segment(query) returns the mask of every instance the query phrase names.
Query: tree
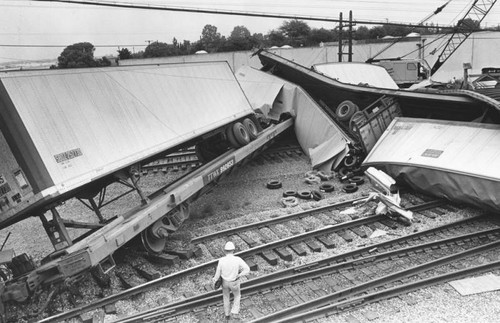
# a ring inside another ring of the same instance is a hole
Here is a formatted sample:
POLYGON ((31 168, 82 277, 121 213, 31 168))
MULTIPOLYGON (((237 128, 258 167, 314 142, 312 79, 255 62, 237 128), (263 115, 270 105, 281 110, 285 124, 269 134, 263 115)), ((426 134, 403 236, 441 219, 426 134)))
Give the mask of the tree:
POLYGON ((470 18, 465 18, 467 19, 462 19, 457 22, 456 26, 461 29, 464 30, 464 29, 468 31, 475 31, 480 30, 480 22, 476 20, 474 20, 470 18))
POLYGON ((309 45, 316 45, 322 42, 331 42, 335 40, 334 35, 335 34, 326 29, 322 28, 318 29, 312 29, 308 38, 307 39, 306 44, 309 45))
POLYGON ((217 52, 219 48, 221 45, 222 39, 221 35, 217 31, 217 27, 209 24, 208 24, 206 25, 205 25, 202 31, 201 39, 200 40, 203 47, 207 52, 217 52))
POLYGON ((301 45, 305 43, 310 34, 311 30, 307 23, 296 19, 292 20, 286 21, 285 20, 279 29, 282 33, 284 35, 289 39, 292 46, 301 45))
POLYGON ((173 49, 169 47, 169 44, 156 41, 148 45, 144 51, 144 56, 145 58, 152 57, 160 57, 171 56, 173 49))
POLYGON ((276 46, 280 47, 285 44, 286 40, 287 40, 285 36, 281 31, 277 30, 271 30, 265 37, 268 47, 276 46))
POLYGON ((120 60, 123 60, 132 58, 132 53, 126 48, 124 48, 117 51, 118 52, 118 56, 120 60))
POLYGON ((375 26, 369 30, 369 39, 377 39, 386 36, 385 30, 383 27, 379 26, 375 26))
POLYGON ((91 43, 87 42, 82 42, 70 45, 65 48, 58 58, 58 68, 72 68, 93 67, 98 66, 98 62, 94 61, 94 53, 95 47, 91 43))
POLYGON ((265 47, 265 38, 263 34, 261 33, 254 33, 251 38, 252 48, 261 48, 265 47))
POLYGON ((365 26, 361 26, 354 30, 353 37, 356 40, 364 40, 369 39, 369 29, 365 26))
POLYGON ((97 66, 103 67, 110 66, 111 64, 111 62, 107 57, 103 56, 102 58, 97 60, 96 63, 97 61, 97 66))
POLYGON ((229 37, 228 42, 226 49, 239 51, 240 50, 250 50, 253 46, 250 31, 244 26, 235 26, 229 37))

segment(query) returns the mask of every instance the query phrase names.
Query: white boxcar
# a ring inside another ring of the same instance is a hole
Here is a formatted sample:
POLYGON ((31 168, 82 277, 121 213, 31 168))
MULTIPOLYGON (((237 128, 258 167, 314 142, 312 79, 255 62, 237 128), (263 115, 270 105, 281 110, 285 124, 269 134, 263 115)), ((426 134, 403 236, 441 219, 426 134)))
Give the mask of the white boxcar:
POLYGON ((384 171, 397 180, 406 182, 415 189, 443 198, 459 202, 465 202, 482 208, 496 211, 500 210, 500 169, 500 125, 465 122, 432 120, 427 119, 396 118, 387 129, 366 158, 363 164, 364 169, 371 166, 384 171))
POLYGON ((86 184, 206 134, 253 113, 252 109, 227 63, 223 62, 79 69, 5 73, 0 75, 0 227, 4 227, 29 215, 40 206, 67 195, 86 184))

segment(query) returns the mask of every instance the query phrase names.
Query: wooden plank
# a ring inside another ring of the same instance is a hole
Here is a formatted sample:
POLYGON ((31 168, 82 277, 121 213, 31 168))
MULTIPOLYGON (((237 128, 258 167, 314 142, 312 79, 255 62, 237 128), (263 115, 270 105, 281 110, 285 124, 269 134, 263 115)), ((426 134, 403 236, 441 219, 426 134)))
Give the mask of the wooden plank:
POLYGON ((132 267, 143 277, 149 281, 154 280, 161 277, 161 273, 152 268, 148 268, 142 265, 136 265, 132 267))
POLYGON ((167 254, 155 255, 152 254, 147 256, 148 260, 158 264, 165 265, 173 266, 174 265, 179 264, 180 261, 178 256, 174 255, 167 254))
POLYGON ((293 245, 289 245, 289 246, 297 255, 302 256, 308 255, 307 254, 306 250, 299 244, 291 244, 293 245))
POLYGON ((336 247, 335 243, 329 238, 326 236, 320 236, 315 238, 324 245, 327 249, 331 249, 336 247))
POLYGON ((274 251, 279 257, 285 261, 292 261, 293 258, 292 255, 287 249, 283 248, 278 248, 274 249, 274 251))
POLYGON ((265 261, 269 263, 269 264, 273 266, 277 265, 278 261, 278 260, 275 254, 269 251, 265 251, 260 254, 265 261))

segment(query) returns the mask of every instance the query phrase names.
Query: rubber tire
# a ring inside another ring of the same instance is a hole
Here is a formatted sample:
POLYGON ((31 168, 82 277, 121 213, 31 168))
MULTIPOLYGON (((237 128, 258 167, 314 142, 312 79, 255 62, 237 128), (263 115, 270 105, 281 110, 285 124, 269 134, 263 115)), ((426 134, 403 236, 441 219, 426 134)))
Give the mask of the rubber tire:
POLYGON ((316 190, 312 190, 314 191, 311 191, 311 195, 314 200, 317 201, 322 200, 324 198, 323 194, 316 190))
POLYGON ((341 167, 338 172, 340 177, 342 178, 343 177, 348 175, 350 171, 345 167, 341 167))
POLYGON ((321 184, 319 188, 321 192, 322 191, 328 193, 334 191, 334 185, 330 183, 324 183, 322 184, 321 184))
POLYGON ((248 144, 251 140, 250 141, 250 136, 247 130, 244 125, 240 122, 236 122, 232 127, 234 136, 237 142, 242 146, 244 146, 248 144))
POLYGON ((353 177, 349 179, 350 183, 355 184, 358 186, 362 185, 365 181, 363 177, 359 176, 353 176, 353 177))
POLYGON ((243 121, 243 124, 247 130, 248 133, 250 137, 250 140, 253 140, 257 138, 258 134, 258 129, 254 122, 250 119, 249 118, 245 118, 243 121))
POLYGON ((351 168, 357 164, 358 158, 355 156, 354 156, 349 155, 345 157, 343 161, 344 166, 348 168, 351 168))
POLYGON ((296 197, 297 195, 297 191, 291 190, 289 190, 282 193, 283 197, 296 197))
POLYGON ((347 193, 353 193, 357 191, 358 190, 358 186, 356 184, 348 183, 350 184, 345 184, 343 187, 343 191, 347 193))
POLYGON ((311 193, 311 191, 309 191, 305 190, 307 191, 302 191, 298 192, 297 197, 301 199, 308 200, 312 198, 311 193))
POLYGON ((205 144, 205 143, 202 142, 195 145, 195 153, 198 159, 202 164, 207 163, 211 161, 219 156, 219 154, 209 150, 208 149, 205 144))
POLYGON ((354 114, 358 111, 359 111, 359 107, 351 101, 347 100, 342 102, 337 106, 335 113, 337 117, 340 121, 349 121, 354 114))
POLYGON ((225 132, 227 140, 229 141, 230 145, 234 148, 240 148, 241 146, 236 139, 233 132, 233 127, 231 126, 227 128, 225 132))
POLYGON ((282 183, 280 181, 276 180, 273 180, 269 181, 266 185, 266 187, 269 189, 278 189, 282 187, 282 183))

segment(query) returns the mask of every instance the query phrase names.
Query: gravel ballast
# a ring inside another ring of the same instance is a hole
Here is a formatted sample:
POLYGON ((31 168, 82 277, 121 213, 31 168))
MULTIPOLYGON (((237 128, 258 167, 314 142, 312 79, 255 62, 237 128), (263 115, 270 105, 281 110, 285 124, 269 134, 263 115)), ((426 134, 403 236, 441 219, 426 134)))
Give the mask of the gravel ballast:
MULTIPOLYGON (((348 194, 341 191, 342 184, 336 178, 328 182, 335 186, 334 192, 324 193, 325 199, 318 201, 299 199, 299 205, 286 209, 281 202, 283 192, 287 190, 299 191, 317 189, 318 184, 306 184, 305 175, 311 168, 307 158, 294 159, 288 158, 281 162, 260 164, 250 163, 238 169, 224 179, 209 193, 201 197, 191 205, 191 216, 167 243, 167 247, 180 247, 189 245, 190 238, 245 224, 289 214, 303 210, 359 197, 371 191, 369 183, 362 184, 357 192, 348 194), (265 186, 271 180, 278 180, 283 184, 281 189, 269 189, 265 186)), ((463 297, 448 284, 442 284, 409 293, 405 295, 366 306, 360 309, 343 313, 320 320, 324 322, 496 322, 500 316, 500 292, 496 291, 463 297)), ((449 212, 434 219, 418 216, 419 221, 408 227, 403 226, 387 235, 372 239, 354 236, 354 242, 348 243, 337 236, 330 237, 337 243, 337 248, 319 253, 309 253, 304 257, 295 256, 292 262, 279 261, 276 267, 269 266, 259 257, 255 258, 259 268, 259 272, 252 272, 252 276, 262 275, 329 256, 342 253, 364 245, 380 242, 479 214, 479 210, 472 208, 467 208, 454 212, 449 212)), ((189 281, 182 281, 155 291, 145 293, 131 300, 116 303, 117 315, 105 315, 105 321, 110 322, 115 319, 175 300, 181 295, 199 291, 203 285, 208 284, 213 273, 201 273, 189 281)), ((53 248, 43 229, 39 219, 31 218, 0 232, 0 241, 10 230, 12 234, 5 248, 14 248, 17 254, 28 252, 37 262, 53 248)), ((212 260, 209 250, 222 249, 223 242, 217 241, 202 248, 203 255, 170 268, 163 266, 153 266, 164 275, 204 262, 212 260)), ((153 192, 172 179, 159 173, 147 175, 141 180, 148 193, 153 192)), ((72 201, 63 206, 72 219, 81 220, 88 216, 72 201)), ((119 212, 136 202, 128 200, 108 211, 110 215, 119 212)), ((84 284, 80 284, 82 294, 99 294, 98 288, 93 284, 85 289, 84 284)), ((372 205, 356 206, 356 212, 370 213, 372 205)), ((189 316, 180 317, 179 322, 196 322, 196 318, 189 316)), ((341 219, 348 216, 337 211, 331 218, 341 219)), ((287 224, 281 229, 288 234, 295 229, 287 224)), ((315 227, 321 225, 316 221, 309 219, 308 225, 315 227)), ((234 240, 238 248, 244 246, 244 241, 234 240)), ((15 306, 13 310, 24 311, 23 306, 15 306)), ((251 239, 259 240, 258 235, 251 234, 251 239)), ((263 234, 274 235, 268 230, 263 230, 263 234)), ((369 228, 365 228, 368 234, 372 233, 369 228)), ((297 225, 298 234, 302 228, 297 225)), ((65 306, 60 305, 59 309, 63 310, 65 306)), ((120 284, 117 280, 111 284, 120 284)), ((495 271, 497 276, 500 271, 495 271)))

